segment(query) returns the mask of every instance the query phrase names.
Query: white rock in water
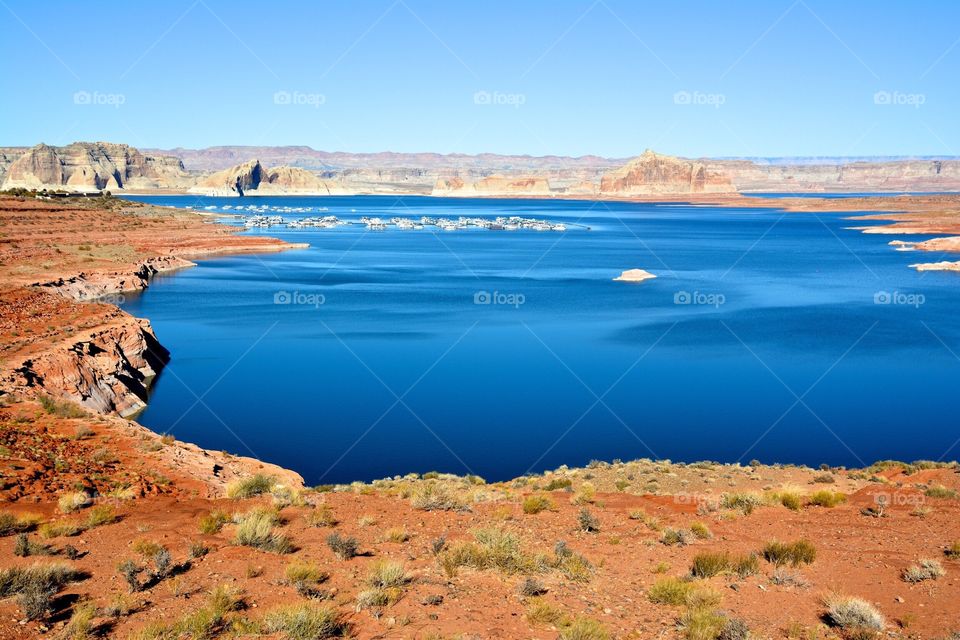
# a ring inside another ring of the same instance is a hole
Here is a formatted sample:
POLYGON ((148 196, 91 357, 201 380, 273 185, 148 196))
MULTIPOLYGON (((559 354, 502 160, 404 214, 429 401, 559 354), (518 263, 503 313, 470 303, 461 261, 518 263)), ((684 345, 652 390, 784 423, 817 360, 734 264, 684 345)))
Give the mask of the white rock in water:
POLYGON ((642 269, 632 269, 623 271, 619 277, 614 278, 614 281, 637 282, 641 282, 645 280, 656 278, 654 274, 648 272, 642 269))

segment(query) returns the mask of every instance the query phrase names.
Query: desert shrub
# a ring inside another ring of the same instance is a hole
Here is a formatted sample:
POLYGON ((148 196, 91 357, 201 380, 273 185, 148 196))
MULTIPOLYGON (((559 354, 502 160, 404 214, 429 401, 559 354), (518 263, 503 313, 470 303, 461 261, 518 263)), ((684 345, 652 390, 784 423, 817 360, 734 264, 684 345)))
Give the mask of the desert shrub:
POLYGON ((572 480, 565 478, 554 478, 544 486, 543 490, 550 492, 560 490, 572 488, 572 480))
POLYGON ((589 533, 594 533, 599 532, 600 528, 599 520, 586 508, 582 508, 578 514, 578 528, 582 531, 589 533))
POLYGON ((87 640, 93 637, 93 619, 96 615, 97 611, 96 606, 91 602, 83 602, 77 604, 74 608, 70 618, 63 632, 63 637, 68 640, 87 640))
POLYGON ((441 535, 434 539, 430 543, 430 548, 432 555, 436 556, 446 549, 447 544, 447 540, 445 535, 441 535))
POLYGON ((641 509, 637 509, 630 512, 628 517, 633 520, 637 520, 643 523, 652 531, 658 531, 662 528, 658 519, 649 515, 641 509))
POLYGON ((327 536, 326 541, 327 546, 333 551, 336 556, 342 560, 348 560, 356 556, 359 548, 359 543, 356 538, 340 536, 338 533, 333 533, 327 536))
POLYGON ((264 619, 264 630, 269 633, 279 633, 289 640, 321 640, 344 636, 348 627, 333 607, 304 603, 280 606, 267 613, 264 619))
POLYGON ((832 508, 845 502, 847 498, 843 493, 826 490, 819 490, 810 495, 807 501, 809 505, 832 508))
POLYGON ((72 513, 86 506, 90 503, 90 497, 86 492, 80 491, 64 493, 58 500, 58 506, 62 513, 72 513))
POLYGON ((829 473, 825 473, 823 474, 819 474, 814 477, 813 480, 814 483, 828 484, 832 484, 836 482, 836 481, 833 475, 829 473))
POLYGON ((203 606, 196 610, 169 624, 158 624, 150 625, 139 634, 139 640, 178 640, 182 638, 205 639, 218 637, 232 625, 228 614, 241 608, 243 603, 240 593, 231 587, 221 586, 210 591, 203 606))
POLYGON ((53 555, 54 551, 50 546, 30 540, 29 535, 25 533, 21 533, 16 536, 13 552, 15 556, 23 557, 43 555, 53 555))
POLYGON ((524 499, 522 505, 523 512, 530 515, 537 514, 545 510, 555 510, 555 503, 548 496, 538 495, 534 496, 530 496, 524 499))
POLYGON ((209 553, 210 549, 207 545, 201 542, 195 542, 190 545, 189 552, 189 557, 192 559, 197 559, 203 557, 209 553))
POLYGON ((648 597, 650 601, 656 604, 665 604, 677 606, 685 604, 688 596, 695 586, 689 582, 673 577, 666 577, 658 580, 652 585, 648 591, 648 597))
POLYGON ((272 490, 276 483, 273 477, 262 474, 255 474, 255 475, 234 481, 228 485, 226 490, 228 498, 239 499, 248 498, 268 493, 272 490))
POLYGON ((826 618, 832 624, 845 631, 867 630, 877 632, 883 630, 886 625, 884 618, 873 605, 859 598, 847 597, 835 597, 828 600, 827 605, 826 618))
POLYGON ((139 576, 145 569, 132 560, 128 559, 119 563, 117 569, 126 582, 131 593, 135 593, 141 590, 143 586, 140 581, 139 576))
POLYGON ((944 554, 949 558, 953 559, 960 558, 960 540, 954 541, 951 545, 944 550, 944 554))
POLYGON ((46 413, 63 418, 80 418, 88 416, 87 412, 77 405, 71 402, 58 400, 49 396, 41 396, 39 399, 41 406, 46 413))
POLYGON ((575 492, 571 500, 572 503, 576 505, 581 505, 594 502, 596 490, 592 484, 588 482, 583 482, 575 492))
POLYGON ((722 508, 737 510, 745 514, 751 514, 756 507, 763 505, 763 500, 758 494, 737 492, 722 495, 720 504, 722 508))
POLYGON ((7 512, 0 512, 0 536, 8 536, 17 533, 24 533, 33 530, 38 524, 39 517, 31 515, 17 515, 7 512))
POLYGON ((661 542, 666 545, 671 546, 675 545, 682 546, 692 543, 695 537, 689 530, 681 529, 674 529, 668 527, 663 530, 661 537, 661 542))
POLYGON ((750 633, 748 625, 744 620, 736 618, 728 618, 720 632, 716 640, 748 640, 750 633))
POLYGON ((696 537, 700 539, 708 539, 712 537, 712 533, 711 532, 707 525, 701 522, 693 522, 690 526, 690 530, 692 534, 696 537))
POLYGON ((774 585, 789 586, 794 586, 804 588, 809 587, 809 582, 799 573, 790 571, 781 567, 777 567, 771 576, 770 580, 774 585))
POLYGON ((560 640, 609 640, 611 636, 602 624, 595 620, 585 617, 578 617, 569 625, 562 628, 559 635, 560 640))
POLYGON ((107 617, 118 618, 128 615, 135 610, 135 606, 130 597, 122 593, 114 596, 101 610, 102 615, 107 617))
POLYGON ((27 620, 37 620, 45 617, 52 612, 52 601, 56 594, 57 589, 51 585, 43 584, 31 584, 18 594, 17 599, 19 605, 24 615, 27 620))
POLYGON ((514 534, 498 529, 481 529, 474 532, 475 542, 461 542, 450 547, 439 556, 441 565, 448 575, 454 575, 458 567, 465 566, 480 570, 495 569, 507 574, 530 573, 536 570, 536 563, 534 558, 523 550, 519 539, 514 534))
POLYGON ((526 619, 533 624, 542 624, 558 626, 563 626, 564 619, 564 615, 561 609, 546 602, 539 598, 533 598, 527 608, 526 619))
POLYGON ((904 581, 912 583, 916 583, 932 579, 934 580, 944 576, 946 572, 939 561, 932 559, 920 559, 918 563, 907 568, 902 571, 901 576, 904 581))
POLYGON ((777 541, 772 541, 766 544, 762 552, 764 558, 768 561, 778 566, 789 564, 795 567, 805 564, 810 564, 816 559, 816 549, 814 545, 808 541, 804 540, 799 540, 791 543, 784 543, 777 541))
POLYGON ((679 618, 679 626, 686 640, 717 640, 726 626, 728 621, 725 615, 715 610, 707 608, 690 609, 679 618))
POLYGON ((0 570, 0 598, 16 596, 26 618, 30 620, 40 619, 49 614, 53 598, 62 586, 81 577, 80 573, 69 565, 61 563, 39 564, 26 567, 14 567, 0 570))
POLYGON ((411 497, 411 506, 416 509, 428 511, 440 510, 445 511, 469 511, 467 504, 449 489, 437 483, 431 482, 426 484, 419 485, 414 491, 411 497))
POLYGON ((243 546, 248 546, 265 551, 281 554, 291 553, 294 549, 292 543, 288 537, 274 531, 274 525, 276 521, 276 516, 263 510, 255 509, 241 516, 236 526, 234 543, 243 546))
POLYGON ((406 542, 410 539, 410 535, 405 528, 399 527, 393 527, 384 532, 382 540, 395 543, 402 543, 406 542))
POLYGON ((377 561, 371 565, 367 579, 368 589, 360 592, 357 597, 357 608, 383 607, 395 603, 402 597, 404 588, 410 579, 401 563, 394 561, 377 561))
POLYGON ((218 533, 224 525, 228 523, 231 519, 228 513, 222 510, 214 510, 200 518, 199 525, 200 532, 208 535, 218 533))
POLYGON ((113 523, 117 521, 118 517, 113 507, 104 504, 93 507, 88 514, 86 525, 89 529, 113 523))
POLYGON ((702 552, 694 556, 691 566, 691 575, 698 578, 708 578, 730 570, 732 562, 729 552, 702 552))
POLYGON ((285 576, 288 583, 295 587, 298 593, 305 596, 312 597, 317 594, 315 592, 315 587, 329 579, 329 574, 322 570, 318 565, 308 562, 293 562, 285 567, 285 576))
POLYGON ((520 584, 518 587, 519 594, 524 597, 536 597, 544 594, 547 590, 543 583, 532 577, 526 577, 520 584))
POLYGON ((321 504, 306 514, 305 521, 309 526, 318 528, 325 527, 334 527, 338 522, 335 517, 332 510, 329 505, 321 504))
POLYGON ((759 573, 759 560, 755 553, 739 556, 734 558, 731 565, 731 570, 737 575, 742 578, 759 573))
POLYGON ((799 492, 792 490, 782 490, 770 494, 771 501, 778 503, 787 508, 795 511, 801 509, 803 505, 803 501, 799 492))
POLYGON ((958 492, 942 485, 929 486, 925 491, 926 497, 945 499, 954 499, 958 497, 958 492))

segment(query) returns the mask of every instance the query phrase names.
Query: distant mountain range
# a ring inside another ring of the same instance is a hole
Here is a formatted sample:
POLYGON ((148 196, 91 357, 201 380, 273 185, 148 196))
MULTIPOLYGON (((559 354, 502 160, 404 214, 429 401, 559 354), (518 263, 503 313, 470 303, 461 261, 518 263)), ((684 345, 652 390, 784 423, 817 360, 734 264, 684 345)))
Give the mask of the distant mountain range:
POLYGON ((0 188, 63 189, 76 191, 159 192, 185 192, 214 195, 236 195, 237 183, 249 194, 409 194, 455 196, 495 196, 631 198, 650 196, 768 191, 777 192, 942 191, 960 191, 960 159, 952 157, 893 158, 749 158, 683 159, 648 151, 634 158, 443 154, 386 152, 362 154, 318 151, 306 146, 225 146, 202 149, 140 150, 124 144, 101 142, 78 142, 60 147, 45 145, 0 148, 0 188))

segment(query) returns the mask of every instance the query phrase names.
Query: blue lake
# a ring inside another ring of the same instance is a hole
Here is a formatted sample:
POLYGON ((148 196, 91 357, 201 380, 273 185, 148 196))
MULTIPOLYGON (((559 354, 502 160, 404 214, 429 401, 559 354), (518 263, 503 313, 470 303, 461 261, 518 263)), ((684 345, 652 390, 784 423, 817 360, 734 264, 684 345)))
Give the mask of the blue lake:
POLYGON ((126 311, 150 319, 160 340, 173 354, 169 367, 157 378, 142 424, 209 448, 254 456, 297 470, 312 484, 364 480, 431 470, 478 474, 492 481, 594 459, 666 458, 863 465, 878 459, 954 459, 960 450, 956 400, 960 347, 960 276, 947 273, 917 273, 909 263, 945 259, 937 254, 898 252, 886 244, 893 237, 855 232, 845 214, 817 214, 670 204, 403 197, 263 197, 239 199, 156 196, 130 199, 198 209, 243 204, 311 208, 307 213, 281 213, 287 220, 310 215, 408 217, 521 215, 568 223, 567 232, 506 231, 368 230, 359 224, 331 229, 260 229, 248 232, 311 244, 308 250, 202 259, 197 267, 157 278, 144 294, 127 298, 126 311), (659 277, 639 284, 611 280, 630 267, 647 269, 659 277))

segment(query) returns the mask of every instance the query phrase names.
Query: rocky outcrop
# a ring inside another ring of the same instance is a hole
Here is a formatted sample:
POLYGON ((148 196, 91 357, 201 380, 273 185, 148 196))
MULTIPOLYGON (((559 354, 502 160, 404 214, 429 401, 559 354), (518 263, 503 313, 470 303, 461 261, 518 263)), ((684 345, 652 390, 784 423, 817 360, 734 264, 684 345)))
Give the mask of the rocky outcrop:
POLYGON ((945 271, 960 272, 960 261, 939 261, 941 262, 927 263, 921 263, 909 265, 910 267, 920 271, 945 271))
MULTIPOLYGON (((123 144, 78 142, 62 147, 40 144, 25 150, 8 164, 2 176, 2 188, 55 189, 74 191, 120 190, 133 188, 142 189, 184 188, 191 180, 179 159, 173 157, 144 155, 135 148, 123 144)), ((14 153, 5 149, 4 159, 9 159, 14 153)))
POLYGON ((433 195, 453 197, 533 195, 540 196, 548 196, 553 195, 548 178, 540 176, 515 176, 493 175, 468 182, 459 177, 444 178, 437 181, 433 190, 433 195))
POLYGON ((19 393, 40 394, 73 401, 97 413, 116 413, 122 416, 132 415, 146 406, 149 385, 153 378, 169 359, 169 353, 157 340, 148 321, 136 318, 117 309, 109 323, 64 339, 13 364, 3 381, 4 389, 19 393))
POLYGON ((725 173, 708 169, 704 163, 657 154, 647 149, 642 155, 632 160, 621 168, 608 173, 602 177, 599 191, 601 195, 620 197, 625 196, 671 194, 728 193, 736 191, 733 184, 725 173))
POLYGON ((640 282, 657 277, 653 274, 643 269, 630 269, 622 272, 621 275, 613 279, 614 281, 633 282, 640 282))
POLYGON ((95 273, 91 274, 81 273, 75 276, 34 284, 34 286, 61 296, 79 301, 88 301, 100 299, 107 295, 140 291, 148 287, 149 281, 155 274, 193 266, 194 263, 176 256, 165 256, 144 261, 132 272, 95 273))

